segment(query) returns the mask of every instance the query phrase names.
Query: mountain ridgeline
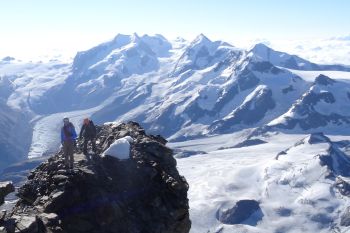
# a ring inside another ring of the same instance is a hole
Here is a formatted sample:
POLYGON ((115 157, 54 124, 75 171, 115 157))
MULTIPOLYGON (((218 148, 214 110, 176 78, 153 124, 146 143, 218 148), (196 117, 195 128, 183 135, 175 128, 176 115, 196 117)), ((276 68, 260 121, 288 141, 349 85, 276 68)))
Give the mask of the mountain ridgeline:
MULTIPOLYGON (((80 110, 87 112, 96 123, 133 120, 141 123, 148 132, 162 135, 173 141, 183 140, 204 135, 228 133, 250 128, 258 128, 258 132, 269 130, 285 130, 306 132, 323 131, 327 133, 340 132, 350 123, 350 83, 338 79, 334 80, 323 75, 312 81, 300 77, 297 73, 301 71, 350 71, 349 67, 338 65, 321 65, 313 63, 294 55, 276 51, 262 44, 258 44, 250 50, 239 49, 223 41, 212 41, 202 34, 190 42, 180 38, 170 41, 160 35, 151 36, 127 35, 118 35, 112 40, 101 44, 89 50, 78 53, 71 64, 62 64, 56 61, 27 65, 13 59, 0 62, 0 75, 14 84, 4 100, 11 108, 20 107, 26 116, 25 122, 38 115, 49 115, 80 110), (46 77, 39 83, 40 77, 46 77)), ((60 125, 59 119, 51 124, 60 125)), ((0 88, 8 84, 1 82, 0 88)), ((0 120, 0 124, 4 124, 5 118, 0 120)), ((0 138, 6 137, 2 131, 0 138)), ((36 121, 31 121, 34 128, 36 121)), ((21 128, 27 128, 24 124, 21 128)))

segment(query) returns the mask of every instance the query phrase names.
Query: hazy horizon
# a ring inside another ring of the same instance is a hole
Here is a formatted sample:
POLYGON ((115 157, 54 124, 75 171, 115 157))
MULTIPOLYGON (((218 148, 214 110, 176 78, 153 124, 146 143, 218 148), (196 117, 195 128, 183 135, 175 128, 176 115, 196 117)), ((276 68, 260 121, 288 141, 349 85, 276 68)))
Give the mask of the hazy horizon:
POLYGON ((347 11, 350 7, 350 2, 345 0, 325 1, 310 0, 306 1, 298 0, 290 2, 274 0, 261 1, 257 0, 239 1, 233 1, 223 0, 219 1, 201 0, 187 1, 183 0, 175 1, 162 1, 158 0, 146 1, 139 0, 123 1, 102 0, 97 2, 80 0, 74 1, 63 0, 58 2, 39 0, 19 2, 13 1, 0 1, 0 26, 2 34, 0 41, 0 57, 12 56, 23 60, 52 58, 65 59, 73 57, 77 52, 86 50, 112 38, 118 34, 160 34, 171 40, 179 36, 191 41, 201 32, 212 40, 222 40, 241 48, 248 48, 259 42, 265 43, 275 49, 298 55, 315 62, 324 63, 335 63, 350 64, 350 32, 349 17, 347 11))

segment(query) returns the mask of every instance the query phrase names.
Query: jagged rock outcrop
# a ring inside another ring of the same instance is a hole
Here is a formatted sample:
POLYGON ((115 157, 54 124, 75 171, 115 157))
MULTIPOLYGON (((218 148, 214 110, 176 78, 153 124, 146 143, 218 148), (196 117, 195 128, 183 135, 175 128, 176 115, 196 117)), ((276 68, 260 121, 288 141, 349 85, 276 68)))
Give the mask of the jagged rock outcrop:
POLYGON ((10 182, 0 182, 0 204, 1 206, 4 202, 4 198, 10 193, 15 191, 15 189, 12 183, 10 182))
POLYGON ((64 168, 61 151, 33 170, 28 177, 28 181, 19 189, 18 195, 20 199, 14 208, 6 218, 6 227, 10 233, 19 230, 30 233, 39 232, 88 232, 95 233, 111 232, 125 233, 129 232, 170 233, 184 233, 189 232, 190 226, 188 201, 187 197, 188 185, 184 177, 180 176, 176 168, 176 161, 173 157, 172 150, 165 146, 166 140, 159 136, 147 136, 145 132, 137 123, 130 122, 126 124, 109 124, 98 128, 98 153, 101 154, 117 139, 127 136, 134 138, 130 148, 130 158, 122 160, 109 156, 102 157, 98 155, 86 156, 79 153, 75 154, 75 165, 74 170, 68 170, 64 168))

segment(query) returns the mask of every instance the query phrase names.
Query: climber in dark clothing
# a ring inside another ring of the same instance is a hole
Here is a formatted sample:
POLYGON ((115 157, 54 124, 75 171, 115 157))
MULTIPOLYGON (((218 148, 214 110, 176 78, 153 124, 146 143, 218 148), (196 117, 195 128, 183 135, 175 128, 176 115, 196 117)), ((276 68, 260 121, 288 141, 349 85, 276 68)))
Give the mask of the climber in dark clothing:
POLYGON ((89 141, 91 141, 92 147, 93 152, 96 153, 96 141, 95 143, 96 137, 96 128, 94 124, 90 119, 86 118, 87 119, 84 119, 82 127, 80 132, 79 137, 80 138, 84 137, 83 152, 86 156, 88 154, 87 151, 87 146, 89 141))
POLYGON ((67 168, 73 169, 74 157, 73 157, 75 145, 75 141, 77 137, 77 135, 74 126, 69 120, 66 116, 63 120, 64 124, 64 125, 61 130, 61 141, 63 148, 64 157, 65 161, 65 164, 67 168))

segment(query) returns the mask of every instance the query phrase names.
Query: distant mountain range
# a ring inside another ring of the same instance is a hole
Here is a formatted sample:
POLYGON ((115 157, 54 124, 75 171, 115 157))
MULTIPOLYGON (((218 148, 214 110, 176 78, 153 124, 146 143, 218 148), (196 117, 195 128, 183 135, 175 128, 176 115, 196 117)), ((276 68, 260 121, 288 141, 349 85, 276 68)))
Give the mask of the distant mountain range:
POLYGON ((19 146, 16 140, 22 141, 15 132, 19 132, 32 143, 21 144, 20 152, 11 149, 0 152, 11 157, 24 157, 28 152, 33 156, 40 155, 57 147, 58 143, 57 131, 61 123, 61 117, 67 115, 77 122, 89 115, 97 124, 109 121, 137 121, 151 133, 160 134, 173 141, 214 134, 228 133, 250 128, 255 128, 254 134, 275 130, 294 132, 309 132, 324 131, 328 133, 336 133, 349 134, 346 129, 350 124, 350 67, 338 65, 322 65, 313 63, 294 55, 276 51, 263 44, 258 44, 249 51, 235 47, 223 41, 212 41, 202 34, 190 42, 180 38, 170 42, 161 35, 149 36, 132 35, 118 35, 112 40, 77 54, 72 64, 63 64, 57 61, 51 61, 47 63, 24 63, 10 57, 0 60, 0 91, 1 103, 0 125, 5 125, 9 129, 0 132, 0 143, 8 145, 12 148, 19 146), (332 74, 327 76, 319 74, 332 74))

